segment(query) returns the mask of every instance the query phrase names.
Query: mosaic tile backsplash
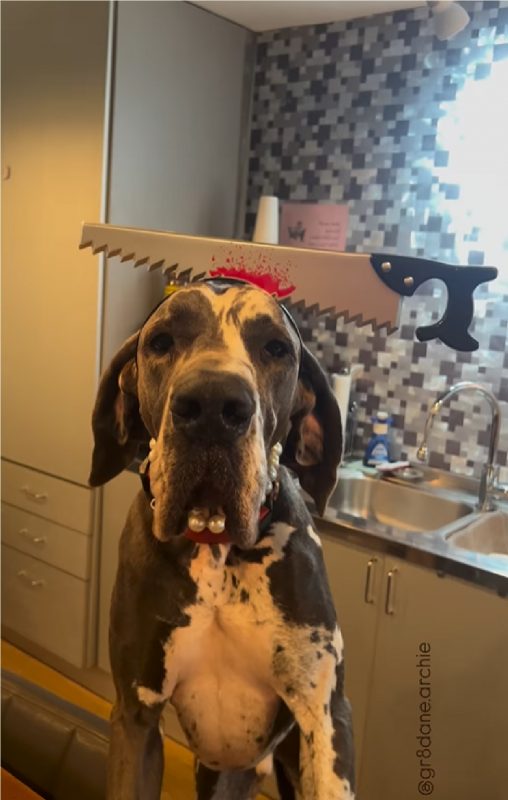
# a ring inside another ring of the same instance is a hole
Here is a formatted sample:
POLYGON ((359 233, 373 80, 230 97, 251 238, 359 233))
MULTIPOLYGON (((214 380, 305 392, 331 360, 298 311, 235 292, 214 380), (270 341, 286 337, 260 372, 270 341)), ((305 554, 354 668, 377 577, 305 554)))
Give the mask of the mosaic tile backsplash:
MULTIPOLYGON (((445 303, 440 284, 426 283, 413 297, 404 300, 399 330, 390 336, 332 318, 296 313, 305 340, 330 373, 359 362, 364 368, 351 393, 359 408, 355 448, 362 451, 371 432, 370 417, 378 408, 392 413, 395 455, 415 459, 427 411, 437 394, 461 379, 479 381, 492 389, 502 405, 503 428, 498 456, 502 480, 508 483, 508 355, 506 351, 508 312, 508 2, 462 2, 472 19, 467 28, 450 42, 440 42, 434 35, 432 18, 427 7, 344 22, 284 29, 258 35, 252 122, 246 235, 251 236, 259 195, 274 194, 282 200, 347 203, 349 211, 347 250, 417 255, 457 264, 498 266, 501 275, 492 285, 477 288, 472 334, 481 344, 475 353, 458 353, 437 342, 418 343, 414 328, 441 317, 445 303)), ((437 419, 430 440, 431 465, 477 476, 487 453, 489 413, 480 395, 461 395, 437 419)))

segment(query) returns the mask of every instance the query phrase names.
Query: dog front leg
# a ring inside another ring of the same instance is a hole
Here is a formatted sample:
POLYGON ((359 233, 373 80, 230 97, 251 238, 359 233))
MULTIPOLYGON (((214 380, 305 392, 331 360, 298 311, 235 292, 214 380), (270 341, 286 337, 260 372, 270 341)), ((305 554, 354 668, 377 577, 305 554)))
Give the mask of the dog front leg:
POLYGON ((343 697, 340 703, 341 709, 334 715, 328 711, 330 701, 326 702, 326 695, 319 693, 294 704, 292 709, 300 731, 300 761, 299 765, 300 783, 298 797, 302 800, 354 800, 354 772, 352 764, 351 715, 348 701, 343 697))
POLYGON ((314 665, 308 664, 305 677, 287 674, 284 686, 280 693, 282 698, 293 714, 299 729, 300 737, 298 773, 299 773, 298 800, 352 800, 354 796, 354 760, 351 713, 349 703, 344 696, 344 664, 340 648, 327 645, 327 649, 316 647, 314 665))
POLYGON ((141 704, 127 709, 117 705, 113 708, 111 719, 111 732, 108 765, 107 800, 159 800, 161 790, 163 770, 163 740, 160 728, 160 718, 162 707, 152 708, 143 707, 141 704))

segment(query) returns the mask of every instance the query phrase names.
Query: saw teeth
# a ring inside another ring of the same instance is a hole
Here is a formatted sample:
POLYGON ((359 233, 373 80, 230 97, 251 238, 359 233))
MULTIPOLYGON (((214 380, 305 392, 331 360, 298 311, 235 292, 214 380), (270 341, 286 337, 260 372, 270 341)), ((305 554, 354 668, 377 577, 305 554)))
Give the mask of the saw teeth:
POLYGON ((133 252, 125 255, 121 256, 121 262, 129 261, 134 259, 135 257, 135 253, 133 252))
POLYGON ((365 320, 361 313, 356 314, 352 314, 346 310, 334 312, 334 316, 341 318, 347 324, 354 324, 359 327, 371 326, 373 330, 380 331, 385 328, 388 335, 398 330, 396 326, 392 326, 389 320, 385 321, 381 323, 377 323, 376 319, 372 318, 365 320))
POLYGON ((148 271, 153 271, 158 269, 162 267, 164 263, 164 259, 154 262, 148 266, 148 271))

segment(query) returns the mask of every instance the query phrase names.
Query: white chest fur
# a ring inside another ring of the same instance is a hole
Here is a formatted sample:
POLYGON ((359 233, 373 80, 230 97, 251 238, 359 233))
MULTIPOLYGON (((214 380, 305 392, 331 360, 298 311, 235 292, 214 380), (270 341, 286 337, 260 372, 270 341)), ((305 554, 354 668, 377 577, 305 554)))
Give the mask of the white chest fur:
POLYGON ((274 685, 271 662, 273 623, 267 622, 272 630, 266 630, 266 625, 255 626, 247 604, 233 603, 221 608, 211 609, 205 605, 199 605, 191 616, 191 622, 188 628, 177 631, 174 637, 173 656, 167 670, 169 681, 174 687, 170 697, 192 748, 209 767, 242 768, 255 763, 266 747, 279 704, 274 685))
POLYGON ((173 703, 191 746, 202 762, 213 768, 242 768, 255 763, 264 751, 279 704, 273 684, 272 655, 279 616, 270 596, 265 564, 244 563, 233 566, 225 566, 229 548, 223 544, 213 549, 206 545, 202 545, 191 563, 190 573, 197 586, 197 603, 184 610, 190 619, 189 625, 175 630, 165 646, 165 677, 161 697, 139 686, 139 698, 150 703, 168 699, 173 703))

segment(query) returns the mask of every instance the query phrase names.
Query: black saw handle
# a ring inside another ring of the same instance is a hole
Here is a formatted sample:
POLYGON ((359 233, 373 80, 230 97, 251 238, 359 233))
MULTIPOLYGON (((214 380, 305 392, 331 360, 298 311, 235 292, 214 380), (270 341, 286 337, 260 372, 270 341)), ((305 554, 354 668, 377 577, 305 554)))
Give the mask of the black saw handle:
POLYGON ((447 287, 447 305, 442 318, 433 324, 417 328, 416 335, 419 341, 438 339, 448 346, 459 351, 473 351, 479 348, 479 343, 468 332, 474 313, 474 305, 473 294, 478 285, 496 279, 498 271, 495 267, 488 267, 457 266, 420 258, 376 253, 371 255, 371 263, 380 279, 392 290, 403 296, 412 296, 417 288, 430 279, 440 279, 447 287))

